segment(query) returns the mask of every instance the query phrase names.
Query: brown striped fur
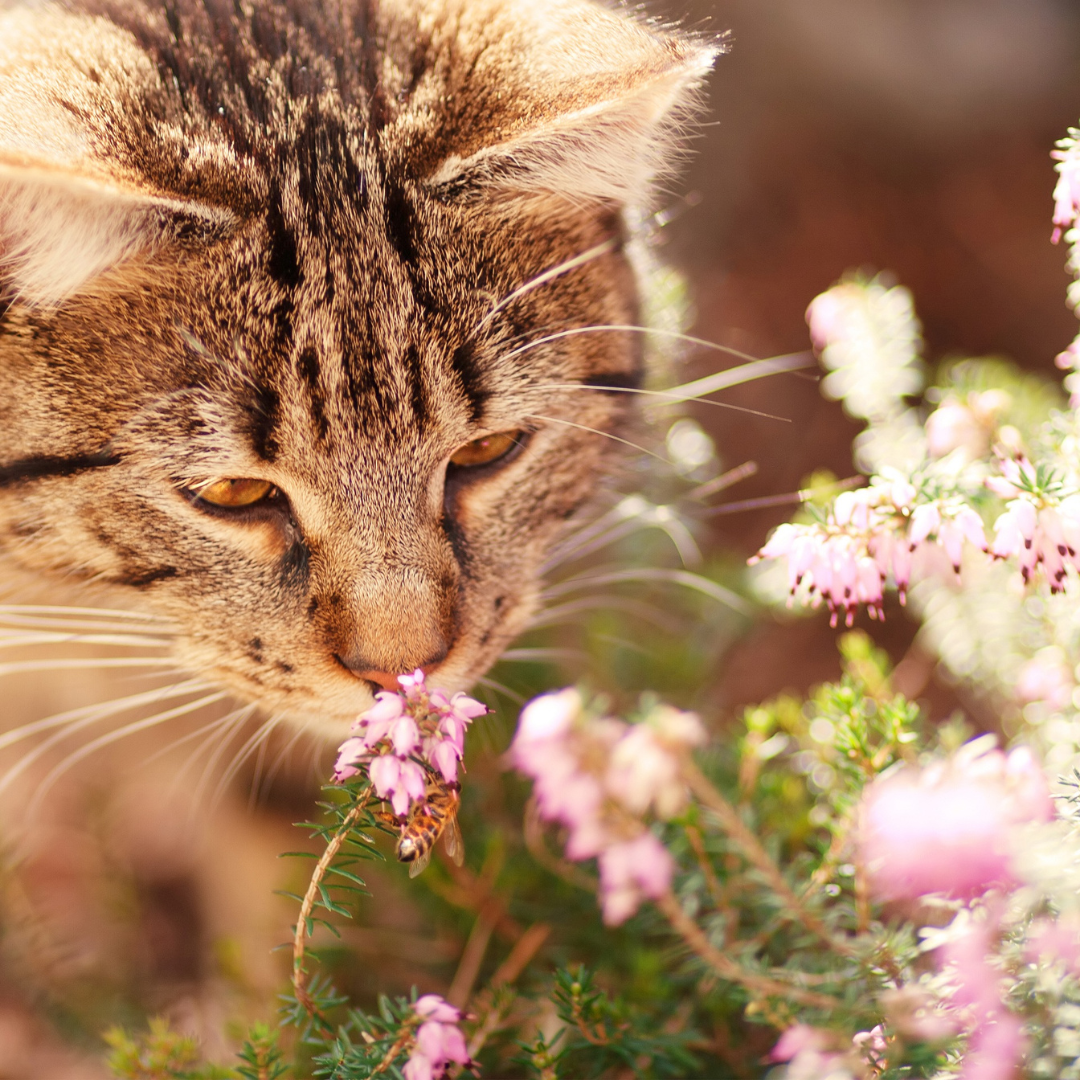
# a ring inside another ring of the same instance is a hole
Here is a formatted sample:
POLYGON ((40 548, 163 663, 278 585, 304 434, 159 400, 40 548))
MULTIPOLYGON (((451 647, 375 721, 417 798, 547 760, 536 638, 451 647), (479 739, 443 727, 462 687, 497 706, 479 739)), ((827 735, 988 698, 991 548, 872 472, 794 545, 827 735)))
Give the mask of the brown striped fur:
POLYGON ((0 1, 0 544, 7 557, 46 575, 114 588, 176 621, 181 660, 268 706, 343 722, 370 701, 371 686, 355 673, 430 667, 435 684, 462 689, 483 673, 533 612, 543 553, 609 470, 616 444, 585 429, 614 432, 626 421, 626 395, 556 389, 567 385, 634 386, 642 375, 638 334, 585 333, 515 353, 524 344, 566 328, 638 322, 638 223, 714 49, 583 0, 78 0, 62 5, 0 1), (183 495, 185 486, 223 477, 265 477, 283 494, 241 518, 210 514, 183 495), (451 453, 486 432, 525 431, 520 448, 492 467, 447 471, 451 453), (500 301, 544 271, 598 247, 602 253, 496 310, 500 301))

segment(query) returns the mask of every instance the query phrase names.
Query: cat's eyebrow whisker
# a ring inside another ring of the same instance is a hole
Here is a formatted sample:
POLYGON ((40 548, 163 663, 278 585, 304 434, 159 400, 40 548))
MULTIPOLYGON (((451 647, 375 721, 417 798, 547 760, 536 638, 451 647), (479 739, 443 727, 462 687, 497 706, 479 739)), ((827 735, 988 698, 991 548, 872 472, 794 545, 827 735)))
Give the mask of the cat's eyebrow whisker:
POLYGON ((753 616, 753 607, 736 593, 702 576, 685 570, 665 568, 650 568, 646 567, 581 575, 550 586, 541 594, 544 599, 552 598, 592 586, 629 582, 650 582, 661 581, 677 584, 701 593, 747 616, 753 616))
POLYGON ((619 393, 634 394, 652 397, 663 398, 663 402, 650 402, 649 404, 658 406, 662 404, 683 403, 692 399, 702 405, 734 411, 767 419, 788 423, 792 422, 790 418, 743 406, 728 402, 705 399, 698 397, 691 398, 666 392, 629 387, 613 387, 576 383, 548 384, 530 387, 530 389, 542 391, 553 390, 575 390, 605 393, 619 393))
MULTIPOLYGON (((188 714, 227 697, 227 691, 217 691, 205 696, 117 728, 83 745, 69 754, 48 773, 38 786, 26 812, 26 817, 33 818, 48 792, 63 775, 93 753, 128 736, 188 714)), ((7 775, 0 784, 1 792, 9 779, 7 775)))
POLYGON ((615 250, 618 244, 614 238, 609 239, 539 274, 514 290, 495 305, 480 321, 472 331, 472 337, 497 315, 516 300, 555 279, 573 270, 615 250))
POLYGON ((563 424, 583 431, 602 436, 629 447, 673 467, 673 463, 662 456, 644 447, 615 435, 604 431, 563 419, 534 414, 524 414, 524 418, 538 420, 546 422, 563 424))

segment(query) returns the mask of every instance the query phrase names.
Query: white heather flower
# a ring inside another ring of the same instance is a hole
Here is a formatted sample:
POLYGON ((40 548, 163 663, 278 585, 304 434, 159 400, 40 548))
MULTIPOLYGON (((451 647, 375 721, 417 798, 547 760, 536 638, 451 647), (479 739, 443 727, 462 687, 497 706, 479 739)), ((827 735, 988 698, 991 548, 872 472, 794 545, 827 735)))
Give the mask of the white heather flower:
POLYGON ((1080 495, 1071 495, 1051 506, 1049 499, 1042 499, 1043 507, 1036 506, 1035 496, 1026 494, 1007 503, 1005 511, 994 524, 995 536, 990 552, 997 558, 1016 557, 1025 584, 1030 583, 1040 563, 1052 593, 1063 592, 1068 565, 1080 570, 1080 495))
POLYGON ((938 459, 959 450, 966 461, 973 461, 986 455, 990 450, 999 415, 1011 404, 1010 396, 1000 389, 969 393, 963 401, 950 395, 928 418, 925 425, 928 453, 938 459))
POLYGON ((689 801, 689 793, 682 779, 677 758, 661 744, 655 731, 645 724, 636 724, 614 746, 605 778, 605 788, 633 814, 642 817, 652 806, 659 817, 666 820, 676 816, 685 809, 689 801))

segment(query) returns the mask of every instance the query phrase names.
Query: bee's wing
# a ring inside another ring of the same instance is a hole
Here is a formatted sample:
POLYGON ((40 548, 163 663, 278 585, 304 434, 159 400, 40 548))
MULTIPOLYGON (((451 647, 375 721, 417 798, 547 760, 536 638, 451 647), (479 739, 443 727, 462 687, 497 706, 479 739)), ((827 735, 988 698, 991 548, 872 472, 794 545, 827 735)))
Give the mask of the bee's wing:
POLYGON ((457 866, 463 865, 465 852, 464 843, 457 820, 456 815, 451 815, 448 819, 443 833, 445 848, 447 854, 457 866))
POLYGON ((416 859, 410 863, 409 870, 409 877, 413 878, 419 875, 430 863, 433 848, 430 848, 416 859))

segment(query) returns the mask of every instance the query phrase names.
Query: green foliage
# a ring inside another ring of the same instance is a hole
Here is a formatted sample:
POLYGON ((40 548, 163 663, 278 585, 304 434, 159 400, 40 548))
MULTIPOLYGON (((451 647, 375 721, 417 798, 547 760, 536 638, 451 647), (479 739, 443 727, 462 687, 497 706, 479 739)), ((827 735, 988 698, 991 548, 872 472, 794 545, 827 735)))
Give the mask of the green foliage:
MULTIPOLYGON (((119 1027, 110 1028, 103 1037, 112 1050, 107 1059, 107 1065, 117 1080, 235 1080, 240 1075, 251 1076, 253 1080, 264 1080, 257 1074, 239 1074, 233 1070, 200 1062, 200 1051, 194 1039, 177 1034, 163 1018, 151 1018, 147 1032, 134 1036, 119 1027)), ((267 1080, 272 1080, 283 1073, 268 1074, 267 1080)))
POLYGON ((662 1029, 658 1017, 632 1007, 623 999, 613 999, 595 985, 593 973, 580 966, 570 970, 559 970, 555 974, 551 997, 561 1028, 549 1039, 540 1033, 531 1045, 523 1045, 524 1054, 516 1060, 527 1068, 527 1075, 542 1080, 562 1080, 568 1078, 590 1080, 615 1073, 637 1077, 681 1077, 700 1074, 701 1062, 689 1049, 689 1045, 700 1037, 693 1031, 668 1032, 662 1029))

